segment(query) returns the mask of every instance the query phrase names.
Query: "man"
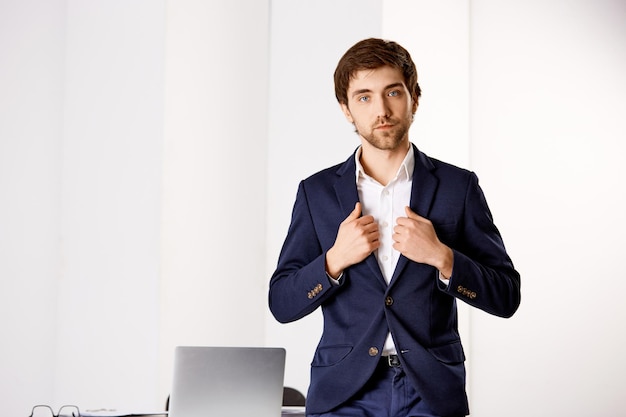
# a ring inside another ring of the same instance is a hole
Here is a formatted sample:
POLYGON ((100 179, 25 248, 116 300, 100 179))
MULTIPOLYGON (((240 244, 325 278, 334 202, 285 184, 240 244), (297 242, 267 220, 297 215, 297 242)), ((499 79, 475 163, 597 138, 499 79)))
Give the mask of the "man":
POLYGON ((496 316, 510 317, 520 304, 520 278, 508 256, 474 173, 426 156, 409 141, 408 133, 421 96, 415 66, 408 52, 398 44, 380 39, 366 39, 351 47, 339 61, 335 74, 335 94, 346 119, 353 124, 362 144, 346 162, 316 173, 300 183, 289 229, 269 290, 269 306, 278 322, 294 322, 321 306, 324 319, 323 333, 311 365, 311 380, 306 404, 308 416, 394 416, 464 416, 469 413, 465 388, 465 359, 458 332, 455 297, 496 316))

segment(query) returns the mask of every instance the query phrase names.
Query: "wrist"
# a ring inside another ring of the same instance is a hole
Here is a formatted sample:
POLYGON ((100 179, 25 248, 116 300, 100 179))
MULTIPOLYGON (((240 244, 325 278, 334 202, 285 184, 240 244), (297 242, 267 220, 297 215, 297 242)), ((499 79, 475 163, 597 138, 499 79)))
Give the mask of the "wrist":
POLYGON ((436 266, 442 278, 447 279, 451 277, 453 269, 454 259, 454 255, 452 250, 448 247, 444 245, 443 254, 439 263, 440 264, 436 266))
POLYGON ((336 279, 340 277, 343 272, 343 267, 338 266, 335 261, 333 255, 334 255, 333 248, 332 248, 327 251, 325 259, 325 266, 326 272, 331 278, 336 279))

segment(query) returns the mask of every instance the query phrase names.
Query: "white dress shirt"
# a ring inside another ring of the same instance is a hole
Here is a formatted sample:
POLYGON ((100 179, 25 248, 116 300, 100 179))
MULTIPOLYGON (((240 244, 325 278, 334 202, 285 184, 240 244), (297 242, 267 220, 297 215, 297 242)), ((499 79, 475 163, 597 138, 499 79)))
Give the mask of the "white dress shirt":
MULTIPOLYGON (((413 172, 415 164, 413 147, 411 146, 397 172, 395 177, 387 184, 383 185, 365 173, 360 161, 362 148, 358 149, 355 155, 356 161, 356 182, 360 201, 362 205, 362 215, 372 215, 379 226, 380 238, 380 246, 374 253, 387 284, 389 284, 401 253, 393 248, 392 236, 397 217, 406 217, 405 207, 409 206, 410 202, 413 172)), ((390 334, 388 334, 383 350, 383 355, 395 354, 396 350, 390 334)))

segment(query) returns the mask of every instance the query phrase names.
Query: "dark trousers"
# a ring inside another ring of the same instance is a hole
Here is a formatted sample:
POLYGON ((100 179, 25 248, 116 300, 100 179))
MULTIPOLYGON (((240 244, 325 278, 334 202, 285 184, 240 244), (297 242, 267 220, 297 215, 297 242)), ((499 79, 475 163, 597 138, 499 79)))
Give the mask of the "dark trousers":
POLYGON ((385 361, 381 361, 372 377, 364 387, 350 400, 331 412, 320 414, 312 414, 307 417, 441 417, 429 409, 408 379, 400 366, 391 367, 385 361))

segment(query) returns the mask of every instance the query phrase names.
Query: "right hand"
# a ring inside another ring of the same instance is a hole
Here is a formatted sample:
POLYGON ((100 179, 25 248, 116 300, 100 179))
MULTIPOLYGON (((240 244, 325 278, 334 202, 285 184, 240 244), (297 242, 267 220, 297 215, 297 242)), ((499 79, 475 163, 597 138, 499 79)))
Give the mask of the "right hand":
POLYGON ((326 255, 326 270, 330 276, 336 278, 342 273, 344 269, 362 261, 380 246, 378 225, 373 216, 369 215, 361 217, 361 203, 357 202, 354 209, 340 225, 334 245, 328 251, 326 255))

